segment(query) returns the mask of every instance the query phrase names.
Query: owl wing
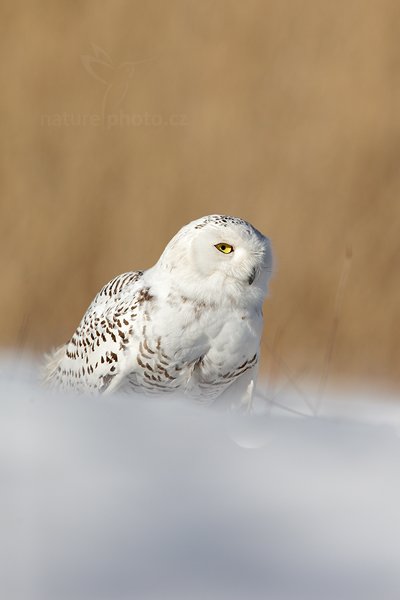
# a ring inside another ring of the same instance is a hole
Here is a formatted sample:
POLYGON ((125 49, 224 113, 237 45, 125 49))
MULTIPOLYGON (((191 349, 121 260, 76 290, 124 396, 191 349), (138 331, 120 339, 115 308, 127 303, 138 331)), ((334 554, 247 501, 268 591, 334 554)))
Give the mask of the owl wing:
POLYGON ((143 303, 149 296, 149 290, 143 286, 143 271, 122 273, 104 286, 92 301, 76 331, 68 342, 57 350, 49 357, 45 370, 45 381, 53 387, 79 392, 102 392, 117 388, 130 369, 128 354, 126 350, 133 339, 135 321, 143 303))

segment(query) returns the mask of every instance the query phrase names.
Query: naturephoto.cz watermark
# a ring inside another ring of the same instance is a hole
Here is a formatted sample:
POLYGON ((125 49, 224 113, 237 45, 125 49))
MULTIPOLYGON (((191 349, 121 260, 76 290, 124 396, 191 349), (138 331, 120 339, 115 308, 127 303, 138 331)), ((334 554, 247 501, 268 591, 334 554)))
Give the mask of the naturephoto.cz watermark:
POLYGON ((184 113, 178 113, 166 115, 159 113, 152 113, 148 112, 138 113, 128 113, 120 109, 118 112, 110 113, 105 115, 94 113, 74 113, 65 111, 60 113, 44 114, 40 115, 40 125, 44 127, 53 127, 55 128, 68 127, 76 128, 81 127, 103 127, 106 129, 129 127, 135 128, 142 127, 182 127, 188 125, 188 116, 184 113))

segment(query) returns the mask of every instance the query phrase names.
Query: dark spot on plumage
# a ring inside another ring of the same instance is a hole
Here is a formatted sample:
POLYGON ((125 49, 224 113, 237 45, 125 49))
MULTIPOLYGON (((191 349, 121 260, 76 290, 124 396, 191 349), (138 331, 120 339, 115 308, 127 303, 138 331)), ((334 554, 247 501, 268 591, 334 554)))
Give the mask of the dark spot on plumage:
POLYGON ((116 353, 114 352, 109 353, 111 354, 111 358, 116 362, 118 361, 118 357, 116 353))
POLYGON ((194 367, 197 368, 201 368, 204 364, 204 357, 200 357, 195 361, 194 362, 194 367))
POLYGON ((244 362, 244 363, 237 367, 237 370, 240 370, 241 369, 248 364, 249 361, 246 359, 244 362))
POLYGON ((170 375, 167 370, 159 365, 157 365, 157 371, 163 374, 167 379, 171 380, 175 380, 176 378, 170 375))
POLYGON ((112 331, 111 333, 111 337, 114 342, 116 342, 116 337, 114 333, 112 331))
POLYGON ((107 374, 102 377, 103 382, 99 389, 100 392, 104 392, 109 386, 114 376, 109 374, 107 374))
POLYGON ((139 353, 144 357, 149 359, 152 358, 150 355, 145 352, 144 347, 142 341, 140 341, 139 346, 139 353))
POLYGON ((151 394, 155 394, 158 392, 153 388, 155 387, 159 390, 168 391, 172 391, 172 390, 167 388, 166 386, 156 382, 152 382, 150 386, 143 382, 143 387, 151 394))
POLYGON ((127 326, 129 325, 129 322, 125 319, 123 319, 123 323, 127 326))
POLYGON ((110 369, 111 372, 114 372, 115 370, 115 366, 112 366, 110 369))
POLYGON ((247 371, 248 370, 252 368, 252 365, 248 364, 248 365, 240 370, 235 371, 234 376, 237 377, 241 375, 247 371))
POLYGON ((103 365, 104 363, 104 358, 102 355, 100 360, 103 365))
POLYGON ((198 318, 203 312, 206 307, 206 303, 202 301, 200 302, 198 302, 194 303, 194 307, 195 317, 198 318))
POLYGON ((171 381, 173 381, 177 378, 171 375, 167 372, 166 371, 165 376, 171 381))
POLYGON ((143 339, 143 345, 141 341, 140 343, 140 346, 145 348, 145 350, 152 353, 155 353, 151 351, 149 347, 146 339, 143 339))
POLYGON ((151 301, 153 297, 150 293, 149 288, 143 288, 143 289, 139 291, 136 301, 139 305, 143 304, 143 303, 151 301))

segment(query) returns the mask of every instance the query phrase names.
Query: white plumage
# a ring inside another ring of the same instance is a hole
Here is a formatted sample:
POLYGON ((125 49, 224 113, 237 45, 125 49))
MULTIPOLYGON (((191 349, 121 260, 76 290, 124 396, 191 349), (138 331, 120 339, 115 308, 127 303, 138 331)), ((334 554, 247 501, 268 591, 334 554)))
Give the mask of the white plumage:
POLYGON ((120 390, 157 394, 168 392, 181 393, 199 399, 214 399, 231 386, 235 387, 242 398, 250 399, 256 374, 262 328, 262 305, 267 292, 267 284, 272 271, 272 253, 269 240, 248 223, 240 219, 221 215, 211 215, 192 222, 181 229, 166 247, 156 265, 147 270, 124 273, 106 284, 93 300, 76 331, 68 343, 56 350, 48 360, 45 379, 51 386, 79 392, 108 392, 120 390))

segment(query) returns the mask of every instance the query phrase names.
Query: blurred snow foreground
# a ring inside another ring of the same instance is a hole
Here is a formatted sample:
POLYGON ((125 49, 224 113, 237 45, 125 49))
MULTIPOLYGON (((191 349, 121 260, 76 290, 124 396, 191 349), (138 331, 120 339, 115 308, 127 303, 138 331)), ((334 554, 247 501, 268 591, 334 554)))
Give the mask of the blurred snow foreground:
POLYGON ((0 598, 5 600, 220 599, 394 599, 400 598, 400 404, 371 393, 369 399, 330 393, 324 399, 317 417, 311 414, 295 390, 282 392, 279 399, 304 415, 300 416, 263 400, 266 410, 250 415, 222 413, 165 398, 158 400, 118 396, 96 398, 55 395, 38 387, 32 365, 14 367, 4 359, 0 364, 0 525, 0 598))

